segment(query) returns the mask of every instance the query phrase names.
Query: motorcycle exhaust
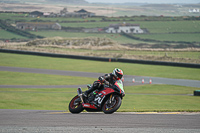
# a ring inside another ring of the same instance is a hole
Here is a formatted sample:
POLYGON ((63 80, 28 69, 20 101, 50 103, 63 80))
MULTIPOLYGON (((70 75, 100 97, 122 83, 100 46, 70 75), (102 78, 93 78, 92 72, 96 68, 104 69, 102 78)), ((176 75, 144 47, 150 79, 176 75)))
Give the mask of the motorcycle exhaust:
POLYGON ((85 102, 83 100, 82 89, 79 87, 77 90, 78 95, 80 98, 83 104, 85 102))

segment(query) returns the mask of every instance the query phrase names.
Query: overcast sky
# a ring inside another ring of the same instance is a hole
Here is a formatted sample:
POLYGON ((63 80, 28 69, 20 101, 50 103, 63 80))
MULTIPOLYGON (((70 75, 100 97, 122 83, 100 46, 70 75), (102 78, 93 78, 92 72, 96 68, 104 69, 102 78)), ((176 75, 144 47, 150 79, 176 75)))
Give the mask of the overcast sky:
POLYGON ((109 3, 123 3, 127 2, 140 3, 200 3, 200 0, 85 0, 92 3, 96 2, 109 3))

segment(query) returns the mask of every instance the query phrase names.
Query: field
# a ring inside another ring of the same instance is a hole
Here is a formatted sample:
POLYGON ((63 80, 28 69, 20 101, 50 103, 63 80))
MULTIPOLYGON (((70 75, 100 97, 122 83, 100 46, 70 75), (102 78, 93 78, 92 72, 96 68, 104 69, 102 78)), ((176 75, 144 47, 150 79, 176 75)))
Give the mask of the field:
MULTIPOLYGON (((11 66, 15 67, 36 68, 49 69, 64 70, 81 71, 94 72, 107 73, 111 71, 115 67, 119 67, 124 70, 125 75, 135 75, 152 76, 161 77, 176 78, 193 79, 200 80, 199 76, 200 70, 198 69, 187 68, 171 67, 160 66, 146 65, 123 63, 102 62, 82 60, 64 59, 46 57, 32 56, 26 55, 8 54, 0 53, 1 62, 0 63, 1 66, 11 66)), ((190 112, 195 111, 200 111, 200 101, 198 96, 192 96, 194 90, 197 90, 198 88, 178 86, 168 85, 143 85, 139 86, 129 86, 125 87, 126 96, 124 97, 122 105, 119 111, 161 111, 188 111, 190 112)), ((48 88, 44 89, 18 88, 0 88, 1 93, 0 94, 1 99, 0 102, 0 109, 20 109, 59 110, 63 110, 67 111, 67 107, 69 102, 74 95, 76 95, 76 89, 70 88, 48 88)), ((88 82, 90 83, 96 79, 90 78, 85 78, 62 76, 39 74, 18 73, 14 72, 5 72, 1 71, 0 78, 0 85, 18 85, 16 84, 25 85, 58 85, 81 84, 84 82, 88 82)), ((87 88, 83 88, 84 90, 87 88)))
MULTIPOLYGON (((81 31, 78 32, 72 31, 71 32, 63 30, 58 31, 54 30, 48 30, 28 31, 34 36, 42 36, 46 38, 60 37, 67 38, 80 38, 89 37, 108 38, 122 45, 125 49, 121 49, 116 50, 111 48, 102 50, 100 47, 96 49, 94 48, 85 48, 81 47, 76 49, 72 48, 64 47, 59 49, 57 46, 53 47, 30 46, 26 47, 24 44, 23 46, 19 43, 18 45, 6 44, 1 43, 0 46, 5 49, 13 49, 34 51, 59 53, 68 54, 76 54, 90 56, 99 56, 117 58, 125 58, 143 60, 153 60, 160 61, 177 62, 192 63, 199 64, 200 60, 200 55, 199 51, 200 43, 200 22, 197 17, 184 17, 180 16, 176 17, 165 16, 134 16, 130 17, 126 16, 116 17, 105 17, 79 18, 66 18, 62 17, 54 18, 49 18, 41 17, 39 18, 27 17, 27 14, 1 13, 0 18, 1 20, 5 20, 9 23, 14 26, 16 25, 15 21, 28 22, 57 22, 61 25, 67 29, 67 27, 76 28, 95 28, 97 27, 102 28, 107 27, 111 24, 122 23, 124 22, 134 24, 139 24, 143 28, 147 29, 148 33, 144 34, 133 34, 134 37, 128 37, 124 35, 118 34, 96 33, 85 33, 81 31)), ((7 39, 12 39, 12 41, 23 39, 28 39, 28 38, 1 29, 0 32, 1 33, 0 37, 4 42, 6 38, 7 39)))
MULTIPOLYGON (((118 111, 127 112, 148 111, 152 112, 153 111, 163 112, 180 111, 187 111, 191 112, 195 111, 199 111, 200 106, 199 97, 192 96, 186 94, 192 94, 194 90, 198 88, 187 87, 183 87, 167 85, 142 85, 144 86, 139 86, 125 87, 126 95, 122 101, 122 105, 118 111), (151 94, 144 94, 149 93, 151 94)), ((1 93, 0 94, 1 98, 0 103, 0 109, 22 109, 45 110, 59 110, 68 111, 68 105, 72 97, 76 95, 76 89, 71 88, 59 89, 61 88, 47 89, 34 89, 26 88, 28 89, 5 88, 0 88, 1 93)))
POLYGON ((129 63, 109 62, 103 62, 93 61, 79 60, 67 59, 51 58, 34 56, 11 54, 0 53, 1 60, 0 65, 3 66, 12 66, 19 67, 32 68, 47 69, 64 70, 77 71, 94 72, 103 73, 107 73, 111 72, 113 68, 118 67, 123 69, 126 76, 127 75, 148 76, 157 77, 174 78, 181 79, 185 79, 200 80, 199 73, 200 73, 200 69, 196 68, 173 67, 165 66, 149 65, 133 64, 129 63))
POLYGON ((54 75, 36 74, 23 73, 15 72, 8 72, 0 71, 1 79, 0 84, 3 85, 67 85, 76 85, 78 80, 79 82, 79 84, 92 83, 92 82, 97 79, 91 78, 85 78, 69 76, 62 76, 54 75), (10 80, 11 78, 15 80, 10 80))
MULTIPOLYGON (((135 39, 127 37, 123 35, 117 34, 95 33, 73 32, 66 32, 65 30, 57 31, 49 30, 43 31, 29 31, 31 34, 43 36, 49 38, 55 37, 72 38, 96 37, 103 38, 108 38, 122 45, 123 47, 128 46, 128 48, 119 50, 115 50, 111 49, 107 50, 95 49, 87 49, 82 47, 74 49, 69 48, 65 47, 66 48, 46 47, 39 47, 41 46, 33 47, 26 47, 20 44, 16 45, 8 44, 2 44, 0 48, 13 49, 19 49, 23 50, 53 52, 68 54, 74 54, 94 56, 99 56, 117 58, 126 58, 144 60, 150 60, 167 61, 174 62, 195 63, 199 64, 200 60, 199 45, 200 47, 200 21, 196 20, 186 20, 182 17, 154 17, 150 16, 142 17, 137 16, 131 17, 111 17, 105 18, 110 21, 101 21, 105 17, 85 18, 87 19, 77 18, 65 18, 61 17, 57 18, 45 18, 43 17, 39 18, 25 17, 26 14, 0 14, 0 18, 3 20, 6 20, 12 24, 17 20, 22 21, 46 21, 59 22, 62 26, 75 28, 79 27, 88 28, 93 28, 97 27, 101 28, 106 27, 114 23, 120 23, 124 22, 123 19, 127 23, 140 24, 141 28, 145 28, 150 32, 147 34, 134 34, 133 36, 141 39, 135 39), (157 40, 159 42, 152 42, 145 39, 157 40), (146 21, 146 19, 150 20, 152 21, 146 21), (136 21, 130 21, 131 19, 136 21), (93 22, 88 22, 92 20, 93 22)), ((13 33, 8 32, 4 30, 0 30, 1 34, 0 39, 28 39, 24 37, 13 33)))
MULTIPOLYGON (((150 33, 163 33, 180 32, 186 33, 195 32, 199 32, 200 28, 200 22, 198 21, 124 21, 127 23, 136 24, 140 24, 141 28, 147 28, 150 33)), ((115 22, 94 22, 76 23, 61 23, 62 26, 69 27, 83 27, 88 28, 103 27, 107 27, 111 24, 115 23, 123 23, 123 21, 119 21, 115 22)))
POLYGON ((162 41, 177 41, 175 42, 179 41, 192 42, 200 42, 200 34, 198 33, 181 33, 183 34, 177 33, 179 34, 154 34, 140 35, 136 35, 134 36, 139 37, 143 39, 152 39, 162 41))
MULTIPOLYGON (((112 18, 112 17, 108 18, 104 17, 98 17, 82 19, 83 18, 66 18, 62 17, 56 18, 47 18, 43 17, 37 18, 27 17, 27 14, 4 13, 0 13, 0 20, 7 20, 8 23, 15 25, 15 21, 28 22, 32 21, 37 22, 58 22, 61 26, 68 27, 73 27, 78 28, 76 27, 89 28, 95 28, 97 27, 102 28, 107 27, 111 24, 122 23, 124 22, 134 24, 140 24, 140 27, 148 30, 149 34, 145 35, 141 34, 142 35, 136 35, 144 39, 152 39, 164 41, 178 41, 195 42, 200 43, 199 37, 200 25, 200 21, 193 19, 195 20, 186 20, 185 21, 183 17, 147 17, 149 16, 143 17, 139 17, 135 16, 131 17, 116 17, 112 18), (105 19, 109 21, 100 21, 105 19), (146 20, 151 20, 149 21, 146 20), (89 21, 94 21, 92 22, 89 21)), ((93 33, 89 34, 81 32, 77 33, 61 31, 38 31, 36 32, 30 32, 33 34, 40 35, 46 37, 53 37, 57 36, 66 37, 74 37, 74 36, 78 37, 93 36, 106 37, 111 38, 109 34, 101 34, 93 33)), ((129 43, 134 44, 145 43, 150 44, 149 42, 139 41, 128 38, 123 37, 119 37, 116 33, 116 36, 118 36, 111 39, 118 41, 120 43, 129 43)), ((0 32, 5 32, 5 35, 0 37, 0 39, 20 38, 24 38, 13 34, 10 34, 9 37, 5 36, 7 33, 8 35, 7 31, 0 30, 2 31, 0 32)))
POLYGON ((0 39, 13 39, 13 38, 17 39, 15 38, 20 39, 27 39, 27 38, 13 33, 6 31, 2 29, 0 29, 0 39))

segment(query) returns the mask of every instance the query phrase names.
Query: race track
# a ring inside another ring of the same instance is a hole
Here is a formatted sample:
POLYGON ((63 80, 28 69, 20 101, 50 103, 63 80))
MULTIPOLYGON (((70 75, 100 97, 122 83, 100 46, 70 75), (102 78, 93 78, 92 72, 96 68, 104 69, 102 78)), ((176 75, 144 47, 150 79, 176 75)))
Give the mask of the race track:
MULTIPOLYGON (((147 113, 143 112, 139 113, 124 113, 116 112, 116 113, 107 115, 102 113, 90 113, 72 114, 67 112, 59 111, 32 110, 20 110, 0 109, 0 133, 17 133, 21 132, 26 133, 42 133, 46 132, 51 133, 59 132, 68 133, 106 133, 131 133, 135 132, 144 133, 149 132, 154 133, 158 133, 162 132, 167 133, 171 132, 174 133, 200 133, 200 113, 183 113, 173 112, 159 113, 153 112, 147 113)), ((145 79, 145 84, 149 83, 149 79, 151 78, 153 84, 168 84, 197 87, 200 87, 200 81, 192 80, 172 79, 164 78, 144 77, 128 75, 125 75, 125 79, 124 82, 125 86, 136 85, 141 85, 141 79, 145 79), (137 81, 133 84, 132 82, 133 77, 137 81)), ((96 78, 101 75, 104 75, 101 73, 77 72, 71 71, 49 70, 43 69, 23 68, 13 67, 6 67, 0 66, 0 71, 10 71, 15 72, 36 73, 47 74, 64 75, 86 77, 92 77, 96 78)), ((69 87, 70 88, 84 87, 87 85, 62 85, 58 86, 20 85, 0 85, 0 88, 65 88, 69 87)))
POLYGON ((0 124, 1 132, 33 132, 46 132, 50 133, 59 132, 74 133, 78 132, 85 133, 98 133, 102 132, 117 133, 130 133, 137 132, 144 133, 148 132, 155 133, 161 132, 167 133, 171 132, 178 133, 176 132, 185 133, 199 133, 200 129, 200 113, 182 113, 184 114, 176 113, 147 113, 149 114, 143 113, 116 113, 107 115, 102 113, 89 113, 73 114, 60 111, 51 111, 29 110, 11 110, 3 109, 5 110, 0 109, 0 124))
MULTIPOLYGON (((163 84, 176 85, 185 86, 196 87, 200 88, 200 81, 196 80, 175 79, 166 78, 152 77, 137 76, 131 75, 130 75, 125 75, 124 78, 124 85, 127 86, 138 85, 142 84, 142 79, 144 79, 144 84, 148 84, 150 79, 152 80, 152 84, 163 84), (132 79, 134 78, 135 79, 135 83, 132 83, 132 79)), ((57 75, 64 75, 69 76, 88 77, 97 78, 100 76, 105 74, 101 73, 98 73, 84 72, 70 71, 56 70, 40 69, 28 68, 10 67, 0 66, 0 71, 10 71, 15 72, 34 73, 46 74, 57 75)), ((87 85, 83 85, 65 86, 32 86, 34 85, 27 86, 19 85, 21 86, 13 85, 0 85, 0 88, 53 88, 71 88, 84 87, 87 85)))

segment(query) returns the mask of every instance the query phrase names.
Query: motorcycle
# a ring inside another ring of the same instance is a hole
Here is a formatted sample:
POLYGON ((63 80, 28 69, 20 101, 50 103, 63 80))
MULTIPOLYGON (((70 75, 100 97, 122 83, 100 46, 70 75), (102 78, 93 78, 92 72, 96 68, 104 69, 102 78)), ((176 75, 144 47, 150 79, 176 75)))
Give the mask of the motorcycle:
MULTIPOLYGON (((101 85, 103 85, 102 89, 91 92, 88 96, 88 97, 83 96, 83 93, 81 88, 79 87, 77 90, 78 95, 77 95, 73 98, 72 99, 69 104, 69 111, 72 113, 76 114, 82 112, 84 109, 89 112, 95 112, 102 111, 106 114, 111 114, 118 110, 121 105, 122 100, 125 95, 125 92, 123 88, 123 82, 120 80, 116 80, 113 86, 109 86, 104 83, 101 83, 101 85)), ((88 88, 89 90, 91 86, 88 86, 88 88)))

